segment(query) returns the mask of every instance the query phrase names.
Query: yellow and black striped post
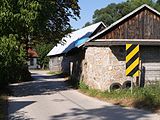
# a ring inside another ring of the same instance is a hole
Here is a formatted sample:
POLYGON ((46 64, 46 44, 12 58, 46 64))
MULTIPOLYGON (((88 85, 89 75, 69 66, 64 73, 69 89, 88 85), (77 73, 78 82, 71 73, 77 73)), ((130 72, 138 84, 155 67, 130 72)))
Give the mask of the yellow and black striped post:
POLYGON ((126 76, 130 76, 134 77, 139 76, 139 45, 127 44, 126 45, 126 54, 127 52, 126 57, 126 76))

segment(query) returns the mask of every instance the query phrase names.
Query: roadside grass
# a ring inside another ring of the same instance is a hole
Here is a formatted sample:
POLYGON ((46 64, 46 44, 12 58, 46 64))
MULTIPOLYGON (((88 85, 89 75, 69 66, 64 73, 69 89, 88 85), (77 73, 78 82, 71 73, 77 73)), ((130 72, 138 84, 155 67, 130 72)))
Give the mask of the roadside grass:
POLYGON ((103 92, 99 90, 93 89, 86 85, 84 82, 80 81, 79 86, 79 90, 84 93, 90 96, 98 98, 105 101, 110 102, 116 105, 125 106, 134 107, 148 110, 153 112, 157 112, 160 108, 160 83, 157 83, 153 85, 149 85, 144 87, 145 88, 134 87, 132 95, 130 89, 117 90, 113 91, 110 92, 106 91, 103 92))
POLYGON ((58 75, 64 73, 61 71, 54 72, 50 71, 48 72, 47 73, 47 74, 52 75, 58 75))
POLYGON ((6 119, 7 111, 7 99, 8 99, 6 94, 2 92, 0 92, 0 120, 5 120, 6 119))
POLYGON ((48 72, 47 73, 47 74, 53 76, 57 76, 67 78, 69 79, 69 75, 66 73, 64 73, 61 71, 54 72, 50 71, 48 72))

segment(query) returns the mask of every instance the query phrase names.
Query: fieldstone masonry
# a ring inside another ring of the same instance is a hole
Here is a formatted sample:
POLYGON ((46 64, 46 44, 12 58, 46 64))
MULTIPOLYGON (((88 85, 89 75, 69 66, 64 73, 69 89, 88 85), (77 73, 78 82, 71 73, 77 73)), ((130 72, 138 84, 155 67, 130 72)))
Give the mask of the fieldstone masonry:
POLYGON ((144 5, 140 8, 136 10, 139 10, 128 15, 130 16, 120 20, 122 21, 110 27, 105 31, 101 33, 92 40, 90 45, 83 47, 77 51, 73 50, 74 51, 72 55, 68 56, 57 62, 63 62, 60 64, 58 64, 63 71, 67 68, 67 71, 72 74, 71 78, 74 80, 82 80, 91 87, 97 89, 106 90, 114 83, 118 83, 121 85, 132 79, 131 77, 126 77, 125 72, 126 68, 125 57, 125 46, 118 46, 106 47, 102 47, 106 45, 101 45, 104 41, 100 45, 100 41, 95 39, 102 39, 107 41, 107 39, 139 39, 140 47, 140 55, 141 63, 140 68, 144 68, 140 78, 143 78, 146 83, 151 83, 156 81, 160 81, 160 49, 159 45, 153 44, 149 41, 144 44, 144 43, 140 41, 142 39, 148 40, 149 39, 156 40, 160 40, 160 18, 159 14, 149 7, 144 5), (69 69, 71 62, 73 68, 69 69), (68 71, 71 69, 72 73, 68 71))
MULTIPOLYGON (((58 70, 62 70, 64 72, 71 73, 71 79, 77 81, 82 80, 88 85, 93 88, 102 90, 103 91, 108 90, 112 84, 117 83, 123 86, 123 84, 132 79, 134 79, 130 77, 126 77, 125 72, 126 68, 125 57, 125 46, 114 46, 110 47, 89 47, 85 49, 81 50, 70 56, 65 56, 57 58, 52 57, 53 62, 56 63, 55 60, 56 58, 57 64, 53 66, 54 70, 57 70, 56 65, 58 65, 58 70), (72 68, 69 67, 72 62, 72 68)), ((144 77, 145 79, 145 83, 152 83, 160 80, 160 48, 155 46, 141 46, 140 52, 141 64, 145 69, 144 77)), ((134 84, 136 85, 136 80, 134 80, 134 84)))
POLYGON ((83 62, 83 71, 85 71, 86 72, 82 72, 83 79, 86 83, 88 85, 93 88, 104 90, 107 90, 110 86, 113 83, 117 82, 121 84, 123 84, 126 80, 130 80, 130 77, 126 77, 125 72, 125 56, 124 47, 89 47, 86 49, 85 58, 83 62))

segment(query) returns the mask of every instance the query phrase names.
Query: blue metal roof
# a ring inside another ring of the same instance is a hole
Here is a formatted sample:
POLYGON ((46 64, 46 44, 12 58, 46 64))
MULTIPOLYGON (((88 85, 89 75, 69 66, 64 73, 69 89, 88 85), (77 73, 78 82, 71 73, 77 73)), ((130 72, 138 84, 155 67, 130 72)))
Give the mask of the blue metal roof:
POLYGON ((83 36, 74 42, 74 47, 77 47, 85 43, 89 38, 92 33, 93 32, 89 32, 87 33, 83 36))
POLYGON ((71 33, 66 36, 67 37, 62 38, 62 40, 66 40, 65 44, 64 45, 60 44, 57 44, 57 46, 54 46, 52 50, 49 52, 47 56, 59 55, 63 53, 66 53, 75 48, 79 48, 81 46, 87 41, 89 40, 89 38, 94 31, 101 25, 103 25, 105 28, 105 24, 104 26, 103 22, 99 22, 99 23, 94 24, 78 30, 71 33))

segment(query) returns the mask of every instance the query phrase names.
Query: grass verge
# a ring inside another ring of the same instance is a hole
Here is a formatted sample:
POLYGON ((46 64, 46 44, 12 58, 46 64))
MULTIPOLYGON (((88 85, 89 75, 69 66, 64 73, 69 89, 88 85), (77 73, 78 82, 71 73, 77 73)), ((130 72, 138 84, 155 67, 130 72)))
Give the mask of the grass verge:
POLYGON ((47 73, 47 74, 52 75, 58 75, 64 73, 60 71, 54 72, 50 71, 48 72, 47 73))
POLYGON ((158 112, 160 109, 160 83, 159 83, 152 85, 146 86, 143 88, 138 88, 138 87, 133 89, 133 94, 130 93, 132 92, 128 89, 119 90, 113 91, 110 92, 106 91, 103 92, 99 90, 93 89, 89 87, 83 82, 81 81, 79 84, 79 90, 84 93, 90 96, 98 98, 105 101, 110 102, 117 105, 124 106, 134 107, 148 110, 154 112, 158 112))

